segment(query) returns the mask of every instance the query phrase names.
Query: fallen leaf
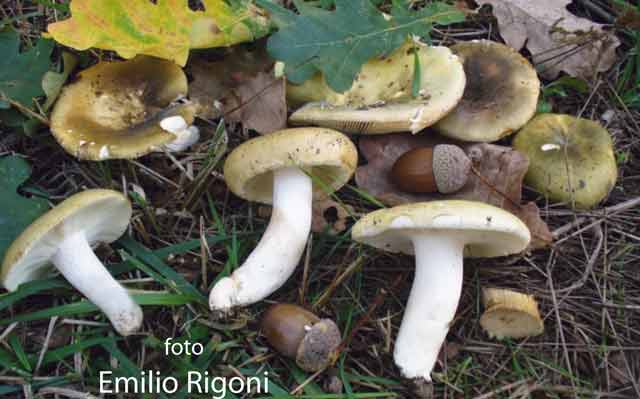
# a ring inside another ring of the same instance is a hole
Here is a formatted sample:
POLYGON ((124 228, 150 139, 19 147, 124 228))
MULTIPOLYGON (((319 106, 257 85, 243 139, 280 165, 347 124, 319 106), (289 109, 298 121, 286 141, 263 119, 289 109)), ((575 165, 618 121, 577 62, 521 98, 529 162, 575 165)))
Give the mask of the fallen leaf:
POLYGON ((85 50, 92 47, 115 51, 124 58, 128 59, 143 54, 171 60, 182 66, 186 63, 190 48, 222 47, 253 40, 267 34, 270 29, 269 19, 264 16, 262 11, 246 0, 235 0, 229 3, 224 0, 201 0, 205 11, 192 11, 185 0, 159 0, 154 3, 148 0, 107 0, 103 1, 81 0, 72 0, 70 4, 71 18, 48 25, 48 34, 61 44, 80 50, 85 50))
POLYGON ((287 115, 285 83, 283 78, 276 78, 273 72, 273 62, 266 53, 263 46, 258 45, 253 51, 242 48, 236 48, 229 51, 221 61, 208 61, 201 58, 194 59, 190 62, 189 71, 193 78, 189 88, 190 97, 198 107, 197 113, 200 117, 212 119, 222 116, 231 121, 242 122, 245 127, 263 134, 269 133, 286 127, 287 115))
POLYGON ((493 13, 497 19, 501 35, 511 47, 520 50, 526 45, 532 55, 534 64, 539 67, 540 75, 553 80, 562 70, 573 76, 588 79, 598 72, 609 70, 616 60, 615 49, 621 44, 614 34, 603 30, 603 25, 576 16, 569 12, 566 7, 573 0, 476 0, 479 5, 489 4, 493 5, 493 13))
POLYGON ((324 200, 318 200, 313 203, 312 223, 311 230, 318 233, 327 231, 330 234, 337 234, 344 231, 346 227, 347 220, 354 211, 353 207, 329 199, 324 200))
POLYGON ((12 243, 31 223, 48 210, 48 205, 46 200, 39 198, 27 198, 22 196, 17 193, 18 187, 28 179, 31 173, 31 169, 28 163, 23 159, 17 156, 7 156, 0 158, 0 232, 0 264, 4 256, 5 252, 12 243))
POLYGON ((327 83, 334 91, 343 92, 351 87, 363 64, 371 59, 387 55, 401 46, 411 36, 428 36, 433 24, 446 25, 464 21, 465 17, 464 13, 443 2, 433 2, 414 11, 407 0, 394 0, 389 14, 382 14, 370 0, 334 0, 335 9, 331 11, 316 7, 302 1, 294 1, 299 14, 266 0, 256 0, 257 4, 269 12, 280 30, 269 38, 268 46, 269 52, 274 58, 285 63, 285 74, 292 83, 301 84, 321 71, 327 83))
POLYGON ((468 143, 458 142, 431 133, 422 135, 399 134, 365 137, 360 139, 359 146, 361 152, 368 163, 356 170, 356 182, 359 187, 365 190, 385 204, 392 206, 413 202, 449 199, 460 199, 483 202, 500 207, 514 214, 526 223, 532 234, 532 241, 530 248, 541 248, 552 242, 552 236, 545 222, 541 220, 538 207, 531 202, 521 206, 522 182, 528 167, 527 157, 513 148, 484 143, 468 143), (458 192, 448 195, 438 194, 415 194, 403 192, 396 188, 390 178, 390 171, 396 160, 404 153, 414 148, 432 146, 443 143, 459 145, 471 159, 474 168, 482 178, 472 173, 466 185, 458 192))
POLYGON ((0 109, 9 109, 12 101, 30 109, 34 108, 34 98, 44 95, 41 83, 43 75, 49 70, 50 58, 54 44, 51 40, 40 39, 33 48, 20 53, 20 39, 19 34, 11 30, 0 30, 0 66, 0 109))

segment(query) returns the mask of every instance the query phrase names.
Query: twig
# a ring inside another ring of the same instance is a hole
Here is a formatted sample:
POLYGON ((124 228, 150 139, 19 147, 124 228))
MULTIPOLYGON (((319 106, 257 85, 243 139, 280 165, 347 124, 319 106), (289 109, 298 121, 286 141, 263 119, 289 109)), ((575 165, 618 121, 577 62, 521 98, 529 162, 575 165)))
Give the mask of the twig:
POLYGON ((603 244, 604 240, 604 235, 602 229, 598 223, 592 226, 593 233, 594 232, 598 239, 595 247, 586 265, 583 275, 576 282, 572 284, 568 287, 556 290, 556 293, 563 293, 572 291, 584 285, 588 279, 592 271, 596 261, 602 249, 603 244))

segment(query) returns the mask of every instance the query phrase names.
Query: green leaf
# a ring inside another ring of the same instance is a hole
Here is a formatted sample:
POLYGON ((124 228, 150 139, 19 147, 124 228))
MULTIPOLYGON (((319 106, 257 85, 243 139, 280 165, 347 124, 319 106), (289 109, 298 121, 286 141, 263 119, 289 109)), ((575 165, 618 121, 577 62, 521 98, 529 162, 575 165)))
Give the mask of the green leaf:
POLYGON ((301 14, 297 15, 267 0, 256 0, 257 4, 271 13, 273 19, 280 29, 268 39, 268 50, 272 57, 285 63, 285 73, 291 82, 299 84, 310 78, 318 72, 322 72, 329 86, 337 92, 343 92, 349 89, 364 63, 374 58, 385 56, 399 47, 411 36, 428 36, 432 24, 448 24, 464 21, 464 14, 454 7, 441 2, 431 3, 417 11, 395 2, 390 15, 383 14, 368 0, 335 0, 335 11, 328 11, 321 8, 311 6, 299 0, 293 1, 301 14))
POLYGON ((9 29, 0 31, 0 101, 4 101, 0 107, 6 109, 10 101, 14 101, 28 108, 33 108, 33 99, 44 94, 41 84, 43 75, 48 71, 50 64, 50 56, 54 45, 54 41, 42 39, 38 41, 34 47, 20 54, 20 39, 19 34, 9 29))
POLYGON ((48 205, 46 200, 38 198, 28 198, 20 196, 17 192, 18 187, 28 179, 31 173, 31 169, 28 163, 22 158, 15 156, 0 157, 0 233, 0 260, 4 258, 5 252, 17 236, 33 222, 37 218, 48 210, 48 205))

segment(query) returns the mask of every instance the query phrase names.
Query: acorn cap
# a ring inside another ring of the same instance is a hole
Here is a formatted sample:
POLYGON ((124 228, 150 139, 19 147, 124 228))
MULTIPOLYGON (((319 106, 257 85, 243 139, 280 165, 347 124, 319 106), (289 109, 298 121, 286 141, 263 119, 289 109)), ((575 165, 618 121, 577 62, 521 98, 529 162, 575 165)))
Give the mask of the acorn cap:
POLYGON ((323 198, 349 181, 357 165, 357 149, 347 136, 337 131, 324 128, 296 128, 282 130, 246 141, 234 149, 225 161, 224 168, 225 181, 233 193, 247 200, 272 204, 273 172, 277 169, 298 166, 312 177, 314 198, 323 198))
POLYGON ((525 179, 526 183, 552 200, 565 202, 571 205, 575 202, 575 207, 581 209, 591 208, 596 205, 609 194, 615 185, 617 177, 617 167, 614 155, 612 139, 608 131, 596 122, 567 115, 551 114, 542 114, 537 116, 520 131, 513 141, 514 148, 529 157, 530 165, 525 179))
POLYGON ((335 362, 337 355, 337 351, 341 343, 341 334, 337 325, 330 319, 322 319, 310 328, 300 343, 296 356, 296 364, 305 371, 315 372, 320 370, 335 362))
POLYGON ((124 195, 116 191, 99 189, 92 189, 73 195, 43 215, 25 229, 12 244, 6 252, 0 272, 0 278, 4 287, 11 291, 16 289, 20 284, 39 279, 48 274, 51 269, 50 260, 56 253, 58 249, 58 243, 62 242, 65 238, 78 232, 83 232, 90 245, 101 243, 111 243, 117 239, 125 232, 132 214, 131 204, 124 195))
POLYGON ((352 236, 355 240, 389 252, 413 255, 414 251, 411 236, 418 233, 429 231, 436 231, 460 237, 466 243, 464 257, 498 257, 520 252, 526 248, 530 240, 530 232, 521 220, 507 211, 484 203, 460 200, 443 200, 408 204, 375 211, 366 215, 355 224, 352 230, 352 236))
POLYGON ((51 116, 51 130, 56 139, 67 152, 81 160, 98 160, 128 158, 136 158, 158 149, 176 139, 174 134, 163 129, 159 124, 164 118, 181 115, 189 125, 194 121, 195 108, 191 103, 186 104, 170 105, 176 100, 186 95, 188 89, 187 78, 181 68, 172 62, 145 56, 139 56, 131 60, 120 62, 101 62, 79 73, 76 81, 65 87, 57 101, 51 116))
POLYGON ((464 141, 487 142, 495 141, 516 131, 534 116, 537 106, 540 84, 536 71, 528 61, 513 49, 502 44, 486 40, 462 42, 451 47, 452 51, 462 58, 467 79, 467 84, 462 99, 455 109, 434 126, 443 135, 464 141))
POLYGON ((407 43, 386 58, 372 60, 365 64, 350 90, 344 93, 333 92, 326 84, 322 76, 318 75, 299 86, 288 84, 287 99, 291 103, 309 102, 290 116, 289 123, 296 125, 307 125, 311 124, 333 128, 348 133, 376 134, 409 131, 415 133, 435 123, 452 110, 461 99, 466 81, 461 61, 448 48, 439 46, 433 47, 407 43), (418 51, 421 75, 420 80, 421 86, 418 97, 412 97, 412 85, 414 74, 414 51, 418 51))
POLYGON ((486 309, 480 319, 480 324, 490 337, 499 339, 508 338, 521 338, 539 335, 544 331, 544 325, 539 313, 538 305, 533 296, 505 289, 487 288, 483 290, 483 302, 486 309))
POLYGON ((435 146, 433 152, 433 171, 436 185, 440 193, 446 194, 453 193, 461 189, 467 183, 469 174, 471 167, 471 161, 464 151, 456 145, 441 144, 435 146))

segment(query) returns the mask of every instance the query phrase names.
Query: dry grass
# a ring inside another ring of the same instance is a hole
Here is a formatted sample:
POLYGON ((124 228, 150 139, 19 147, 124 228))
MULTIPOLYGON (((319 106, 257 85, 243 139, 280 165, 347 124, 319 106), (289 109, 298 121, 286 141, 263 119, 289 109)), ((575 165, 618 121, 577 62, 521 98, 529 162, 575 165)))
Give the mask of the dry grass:
MULTIPOLYGON (((551 204, 527 189, 525 196, 537 200, 545 220, 557 234, 553 247, 517 257, 494 260, 466 261, 463 295, 440 362, 436 368, 434 394, 437 398, 640 398, 640 272, 636 269, 640 255, 640 162, 640 111, 620 103, 619 79, 634 42, 622 34, 621 62, 608 73, 589 83, 591 92, 553 99, 554 110, 601 121, 612 132, 620 165, 619 182, 605 203, 591 212, 576 212, 561 204, 551 204), (514 343, 489 340, 479 327, 481 288, 489 286, 512 288, 536 295, 545 321, 544 335, 514 343)), ((257 321, 267 303, 249 307, 230 320, 213 320, 205 305, 194 300, 186 306, 145 306, 145 325, 141 334, 118 341, 100 315, 65 314, 57 306, 80 301, 79 295, 66 286, 41 291, 1 310, 0 321, 44 310, 40 320, 14 323, 0 327, 0 359, 19 360, 23 350, 33 370, 16 372, 0 361, 0 389, 18 388, 2 397, 89 397, 86 392, 97 394, 97 371, 105 369, 158 369, 166 375, 181 375, 190 368, 205 368, 218 375, 249 375, 269 370, 272 382, 286 392, 298 392, 320 399, 323 381, 332 373, 345 382, 346 397, 415 397, 413 384, 403 381, 392 361, 392 348, 412 279, 412 258, 386 254, 352 243, 347 230, 339 235, 315 234, 311 237, 305 279, 302 267, 270 300, 299 303, 312 307, 321 315, 334 318, 347 336, 384 289, 383 301, 362 322, 331 373, 307 376, 288 361, 272 354, 257 330, 257 321), (168 337, 186 337, 209 345, 207 359, 166 358, 159 343, 168 337), (36 361, 42 352, 45 361, 36 361), (54 352, 60 357, 46 357, 54 352)), ((120 244, 101 249, 100 258, 116 263, 123 261, 123 251, 139 262, 151 264, 150 251, 185 243, 191 245, 160 252, 153 269, 161 274, 166 264, 204 294, 222 271, 237 266, 255 244, 267 221, 259 215, 259 207, 234 197, 226 189, 218 164, 211 164, 211 155, 223 155, 225 144, 216 133, 216 122, 201 121, 203 140, 189 152, 169 158, 160 153, 134 161, 80 162, 64 153, 45 128, 31 138, 12 131, 0 131, 0 154, 21 153, 35 167, 30 186, 40 188, 53 204, 82 189, 103 187, 123 191, 143 190, 147 201, 137 201, 129 235, 142 246, 120 244), (184 209, 191 192, 195 200, 184 209), (220 241, 201 246, 207 239, 220 241), (205 179, 196 177, 205 168, 205 179)), ((9 19, 28 41, 36 38, 48 22, 61 17, 62 12, 26 1, 6 0, 0 4, 0 18, 9 19)), ((441 33, 447 42, 485 37, 499 40, 494 21, 481 15, 462 26, 441 33)), ((160 290, 171 288, 141 272, 132 262, 121 264, 120 280, 130 280, 129 288, 160 290)), ((341 201, 353 206, 358 216, 374 208, 348 187, 337 194, 341 201)), ((239 126, 226 125, 229 150, 251 136, 239 126)), ((91 60, 103 54, 90 51, 91 60)), ((578 10, 587 14, 589 10, 578 5, 578 10)))

